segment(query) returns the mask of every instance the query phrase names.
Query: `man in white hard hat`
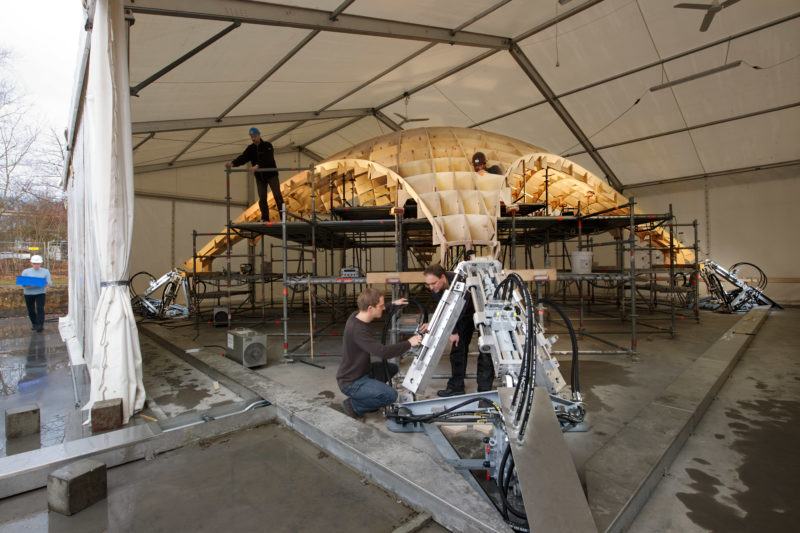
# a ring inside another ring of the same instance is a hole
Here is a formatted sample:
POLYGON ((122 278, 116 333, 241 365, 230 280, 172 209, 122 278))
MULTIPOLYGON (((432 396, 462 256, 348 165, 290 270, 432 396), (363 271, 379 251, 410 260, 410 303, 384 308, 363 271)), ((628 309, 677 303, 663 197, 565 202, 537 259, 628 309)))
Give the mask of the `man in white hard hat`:
POLYGON ((38 282, 34 285, 23 285, 24 291, 24 296, 33 331, 42 332, 45 315, 44 311, 47 286, 52 284, 51 277, 49 270, 42 267, 43 259, 40 255, 33 255, 30 260, 32 266, 26 269, 22 272, 22 276, 29 278, 35 278, 42 281, 38 282))

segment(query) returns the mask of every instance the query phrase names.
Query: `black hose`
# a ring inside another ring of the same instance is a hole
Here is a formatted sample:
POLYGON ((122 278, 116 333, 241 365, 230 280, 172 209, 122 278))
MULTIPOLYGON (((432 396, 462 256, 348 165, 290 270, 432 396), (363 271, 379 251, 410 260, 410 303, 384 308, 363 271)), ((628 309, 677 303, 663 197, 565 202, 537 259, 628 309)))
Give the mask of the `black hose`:
MULTIPOLYGON (((520 392, 525 389, 527 381, 530 360, 528 354, 530 333, 528 333, 523 348, 522 362, 520 368, 520 372, 511 402, 511 408, 517 405, 517 401, 520 396, 520 392)), ((517 281, 511 277, 513 276, 520 277, 513 273, 497 285, 493 294, 493 299, 500 297, 504 300, 507 300, 509 290, 511 285, 517 281)), ((518 421, 519 411, 515 420, 515 425, 518 421)))
POLYGON ((510 483, 512 477, 511 475, 514 470, 515 465, 513 457, 510 452, 511 448, 510 444, 509 444, 504 455, 501 465, 502 481, 498 480, 498 485, 499 491, 503 505, 504 519, 508 520, 508 516, 507 512, 509 512, 517 518, 527 521, 526 513, 515 508, 508 501, 508 494, 510 483), (508 475, 502 472, 502 468, 504 468, 506 463, 508 464, 508 475))
POLYGON ((497 487, 499 492, 501 496, 501 500, 503 504, 501 512, 502 515, 505 520, 508 520, 507 502, 502 492, 503 481, 505 468, 508 458, 510 455, 511 447, 509 442, 506 448, 501 461, 497 479, 496 480, 497 487))
POLYGON ((523 410, 525 415, 519 434, 519 439, 523 435, 532 402, 533 390, 533 385, 535 381, 535 363, 536 337, 531 310, 533 309, 530 292, 521 277, 516 274, 511 274, 496 287, 493 298, 498 298, 502 289, 502 299, 507 300, 509 292, 513 292, 512 285, 516 285, 523 297, 524 305, 527 310, 526 331, 526 337, 524 345, 519 377, 511 403, 512 408, 518 405, 517 401, 519 400, 519 406, 525 405, 525 409, 516 408, 514 424, 518 424, 523 417, 523 410))
POLYGON ((572 361, 571 376, 570 378, 573 394, 580 393, 579 374, 579 352, 577 336, 571 322, 565 313, 558 305, 551 301, 543 298, 536 301, 536 305, 542 303, 556 310, 556 311, 561 317, 569 331, 572 349, 572 361))
POLYGON ((512 399, 512 406, 517 405, 514 424, 520 424, 517 438, 522 439, 532 407, 536 370, 535 354, 538 342, 535 329, 535 324, 533 316, 534 308, 530 292, 520 276, 513 273, 497 287, 496 295, 500 287, 507 281, 517 287, 522 295, 524 306, 526 310, 526 337, 524 349, 522 366, 519 380, 512 399), (520 404, 515 404, 518 399, 520 404), (524 405, 524 409, 518 408, 524 405))
MULTIPOLYGON (((392 308, 386 317, 383 324, 381 336, 381 344, 386 344, 388 333, 392 318, 397 311, 407 306, 392 306, 392 308)), ((426 308, 421 303, 416 300, 408 299, 409 304, 415 304, 423 317, 422 322, 425 323, 428 321, 428 313, 426 308)))
POLYGON ((395 418, 398 423, 416 422, 427 423, 434 421, 462 407, 476 402, 483 401, 490 403, 493 407, 496 403, 491 398, 483 397, 473 397, 452 406, 442 411, 425 415, 404 415, 394 414, 390 417, 395 418))
POLYGON ((152 282, 156 280, 153 275, 148 272, 144 271, 139 271, 131 276, 128 281, 129 291, 131 298, 138 296, 133 287, 133 282, 136 277, 142 274, 144 274, 150 277, 152 282))
POLYGON ((752 267, 757 270, 759 274, 759 278, 756 286, 759 290, 763 292, 767 285, 768 281, 766 274, 756 265, 748 262, 740 262, 735 264, 729 268, 729 272, 733 272, 736 268, 740 266, 747 265, 752 267))

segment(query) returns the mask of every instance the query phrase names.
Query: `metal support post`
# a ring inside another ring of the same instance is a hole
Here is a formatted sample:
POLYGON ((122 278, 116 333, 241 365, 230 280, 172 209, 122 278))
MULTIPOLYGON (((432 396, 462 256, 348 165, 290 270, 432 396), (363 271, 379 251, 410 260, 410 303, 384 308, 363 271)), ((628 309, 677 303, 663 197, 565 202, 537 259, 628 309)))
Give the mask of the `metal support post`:
POLYGON ((510 267, 512 270, 516 268, 516 260, 515 256, 516 248, 516 215, 517 209, 513 209, 511 213, 512 218, 511 239, 510 267))
MULTIPOLYGON (((248 259, 248 263, 252 266, 250 274, 256 275, 257 271, 255 268, 255 245, 253 242, 252 238, 248 237, 247 241, 248 259)), ((251 300, 251 311, 255 311, 256 291, 256 283, 254 277, 248 280, 249 297, 251 300)))
POLYGON ((227 269, 227 300, 228 304, 227 315, 227 329, 231 330, 231 310, 232 306, 231 283, 231 223, 230 210, 231 206, 230 179, 231 170, 227 168, 226 173, 226 247, 227 269))
POLYGON ((636 303, 636 275, 635 252, 635 219, 634 208, 635 204, 633 196, 631 197, 629 210, 630 214, 630 236, 629 240, 630 252, 630 262, 631 318, 631 349, 632 355, 636 355, 638 342, 636 334, 636 320, 637 316, 636 303))
MULTIPOLYGON (((549 167, 546 163, 545 166, 545 216, 550 216, 549 209, 549 167)), ((524 200, 527 201, 527 199, 524 200)))
POLYGON ((265 240, 262 236, 261 241, 261 269, 260 267, 261 275, 261 290, 262 312, 262 320, 266 318, 265 310, 266 302, 265 304, 266 294, 266 274, 264 270, 265 268, 265 240))
POLYGON ((283 307, 283 323, 284 341, 283 346, 284 358, 286 358, 288 353, 288 286, 287 282, 288 276, 287 245, 286 211, 285 203, 281 211, 282 231, 283 257, 282 259, 283 267, 283 273, 282 277, 283 283, 282 297, 283 307))
POLYGON ((199 331, 199 301, 197 289, 197 270, 196 266, 197 260, 197 248, 196 244, 197 234, 197 230, 192 230, 193 242, 193 259, 192 282, 192 291, 195 316, 195 326, 197 331, 199 331))
POLYGON ((672 204, 670 202, 669 207, 669 232, 670 236, 669 255, 669 281, 668 286, 671 294, 670 301, 670 334, 671 338, 675 338, 675 330, 676 326, 675 321, 675 265, 676 255, 674 235, 674 229, 676 221, 674 217, 672 204))
POLYGON ((692 274, 692 283, 694 294, 694 308, 696 322, 699 323, 700 319, 699 310, 699 267, 698 269, 699 261, 699 248, 698 225, 697 219, 693 220, 694 236, 694 245, 695 261, 694 270, 692 274))
MULTIPOLYGON (((318 277, 317 262, 316 231, 317 220, 316 213, 316 199, 317 195, 315 191, 315 173, 313 164, 309 166, 309 170, 311 181, 311 197, 312 215, 311 219, 312 275, 318 277)), ((309 286, 310 310, 311 315, 310 320, 311 320, 312 352, 313 355, 313 331, 316 327, 317 319, 317 285, 309 286)))

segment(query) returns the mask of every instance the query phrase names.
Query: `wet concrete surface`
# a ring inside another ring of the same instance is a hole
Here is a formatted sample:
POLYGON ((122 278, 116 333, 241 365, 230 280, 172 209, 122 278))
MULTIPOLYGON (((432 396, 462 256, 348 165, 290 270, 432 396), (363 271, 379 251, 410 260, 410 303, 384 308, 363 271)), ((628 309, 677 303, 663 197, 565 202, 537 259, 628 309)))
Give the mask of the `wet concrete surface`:
MULTIPOLYGON (((42 489, 0 500, 0 532, 36 531, 85 532, 119 531, 132 532, 183 531, 208 532, 231 531, 263 531, 292 533, 302 531, 392 532, 418 513, 290 430, 277 424, 266 425, 200 443, 154 457, 114 468, 108 471, 108 498, 69 518, 47 510, 46 490, 42 489)), ((434 523, 430 523, 417 531, 432 533, 447 531, 434 523)))
POLYGON ((188 412, 202 411, 241 400, 239 396, 188 363, 168 352, 149 338, 142 336, 140 341, 143 363, 143 380, 148 400, 149 407, 158 412, 156 418, 171 418, 188 412))
MULTIPOLYGON (((691 320, 681 321, 675 340, 664 334, 639 333, 639 356, 634 358, 627 355, 585 355, 581 357, 581 386, 591 427, 587 432, 566 434, 565 438, 579 473, 583 464, 648 404, 723 332, 738 320, 738 316, 704 313, 700 325, 691 320)), ((340 360, 341 336, 314 337, 315 359, 303 359, 313 364, 289 363, 284 358, 280 323, 267 319, 235 322, 234 327, 246 326, 268 334, 268 364, 252 370, 296 390, 310 402, 341 411, 343 396, 336 385, 335 374, 340 360)), ((234 400, 236 395, 225 390, 218 396, 212 377, 196 374, 192 367, 164 354, 165 350, 141 334, 147 392, 151 404, 143 414, 158 418, 234 400)), ((686 465, 683 484, 673 490, 666 500, 681 503, 680 511, 670 508, 647 515, 643 512, 636 524, 638 531, 700 531, 705 509, 717 512, 706 498, 710 493, 715 501, 734 501, 731 487, 743 487, 714 470, 717 459, 695 451, 686 465), (676 512, 684 513, 685 520, 671 521, 676 512), (685 503, 676 495, 684 492, 685 503)), ((762 395, 755 398, 736 398, 746 403, 730 405, 746 420, 737 419, 734 411, 724 415, 725 426, 715 427, 710 439, 723 444, 719 456, 719 468, 725 469, 730 459, 726 450, 739 447, 738 458, 759 440, 746 438, 736 432, 753 431, 757 412, 765 425, 780 423, 792 405, 776 405, 774 396, 769 406, 756 402, 777 389, 771 376, 762 376, 757 381, 749 380, 751 388, 762 395)), ((175 323, 154 327, 173 343, 182 346, 225 346, 227 330, 202 324, 200 329, 175 323)), ((462 456, 479 456, 483 433, 473 428, 453 428, 449 436, 462 456)), ((116 480, 120 491, 146 499, 144 491, 136 492, 138 470, 145 472, 150 462, 141 461, 112 469, 109 474, 127 471, 116 480), (126 488, 126 475, 131 484, 126 488)), ((28 357, 30 335, 22 339, 16 337, 0 345, 1 360, 7 357, 28 357)), ((169 494, 195 490, 194 485, 202 482, 186 474, 175 473, 169 494)), ((391 434, 428 453, 438 453, 424 434, 391 434)), ((774 363, 786 374, 782 365, 796 365, 780 387, 799 386, 797 364, 788 357, 774 363)), ((26 515, 37 524, 57 524, 61 518, 40 511, 26 515)), ((102 511, 84 511, 102 515, 110 526, 122 512, 108 502, 102 511)), ((169 511, 160 510, 158 502, 152 502, 152 508, 128 502, 143 513, 167 514, 162 523, 170 523, 169 511)), ((382 413, 370 413, 363 422, 388 433, 382 413)), ((309 352, 308 335, 290 337, 289 348, 309 352)), ((290 332, 307 332, 308 316, 299 315, 290 322, 290 332)), ((231 465, 225 473, 210 483, 227 492, 233 490, 223 483, 231 477, 231 465)), ((435 379, 421 399, 435 396, 436 390, 444 387, 445 379, 435 379)), ((329 325, 320 320, 319 330, 339 334, 344 323, 329 325)), ((562 373, 569 380, 571 362, 569 356, 559 356, 562 373)), ((445 355, 435 372, 444 376, 449 375, 449 363, 445 355)), ((609 349, 603 345, 582 339, 580 349, 609 349)), ((259 491, 260 480, 240 478, 241 483, 259 491)), ((608 335, 615 342, 624 345, 631 340, 625 335, 608 335)), ((567 335, 562 335, 556 350, 568 350, 567 335)), ((66 398, 71 397, 71 380, 58 385, 70 393, 60 393, 66 398)), ((475 378, 467 378, 466 392, 476 391, 475 378)), ((475 355, 469 358, 468 373, 475 373, 475 355)), ((54 324, 47 323, 45 333, 57 335, 54 324)), ((161 455, 167 470, 173 454, 161 455)), ((291 450, 276 450, 274 456, 282 458, 291 450)), ((163 530, 154 517, 152 529, 163 530)), ((38 500, 25 500, 31 510, 38 500)), ((791 315, 796 331, 798 314, 791 315)), ((261 445, 248 440, 244 447, 261 445)), ((408 357, 401 363, 401 368, 411 363, 408 357)), ((260 453, 256 450, 244 450, 244 454, 260 453)), ((230 509, 239 509, 234 503, 227 502, 230 509)), ((4 508, 4 499, 0 504, 0 517, 4 508)), ((187 514, 194 512, 187 502, 187 514)), ((5 325, 0 319, 0 333, 5 325)), ((352 531, 370 531, 356 528, 352 531)))
MULTIPOLYGON (((75 397, 67 352, 57 329, 57 317, 47 316, 43 332, 31 332, 29 319, 20 317, 0 319, 0 370, 3 380, 0 392, 0 410, 3 414, 3 422, 0 426, 0 457, 52 445, 83 436, 84 431, 81 427, 82 419, 80 408, 75 406, 75 397), (28 404, 37 404, 40 409, 41 430, 39 434, 8 441, 5 437, 5 410, 28 404)), ((79 396, 85 403, 89 393, 88 376, 82 367, 76 367, 75 376, 79 396)))
POLYGON ((800 493, 800 461, 796 458, 800 441, 800 361, 796 331, 800 325, 800 309, 772 310, 772 312, 656 490, 631 527, 631 532, 670 531, 695 532, 768 531, 795 530, 800 520, 797 498, 800 493))

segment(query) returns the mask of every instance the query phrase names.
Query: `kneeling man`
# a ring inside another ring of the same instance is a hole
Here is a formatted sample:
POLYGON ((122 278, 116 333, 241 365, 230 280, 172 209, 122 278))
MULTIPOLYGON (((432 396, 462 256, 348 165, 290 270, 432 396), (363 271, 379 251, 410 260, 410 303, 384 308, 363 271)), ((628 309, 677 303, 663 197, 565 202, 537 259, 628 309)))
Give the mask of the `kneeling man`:
MULTIPOLYGON (((374 338, 369 326, 370 322, 381 317, 385 308, 383 294, 375 288, 366 288, 357 299, 358 310, 349 317, 344 330, 343 339, 343 357, 337 373, 337 380, 340 390, 348 397, 343 403, 344 412, 354 418, 359 418, 368 412, 374 411, 391 404, 397 399, 397 391, 389 385, 371 377, 371 357, 376 357, 384 360, 401 355, 413 346, 418 346, 423 338, 418 335, 394 345, 384 345, 374 338)), ((391 303, 395 306, 408 304, 407 299, 403 298, 391 303)))

